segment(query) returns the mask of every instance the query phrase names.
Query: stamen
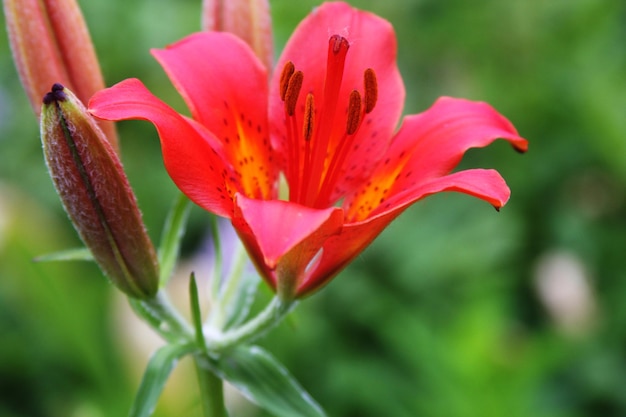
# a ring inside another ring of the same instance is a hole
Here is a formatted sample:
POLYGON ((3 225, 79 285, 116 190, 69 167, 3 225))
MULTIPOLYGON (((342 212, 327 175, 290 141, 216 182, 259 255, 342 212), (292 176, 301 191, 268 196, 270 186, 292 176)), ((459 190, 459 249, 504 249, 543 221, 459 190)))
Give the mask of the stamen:
POLYGON ((283 101, 285 100, 285 96, 287 91, 289 81, 291 77, 295 71, 295 67, 292 61, 288 61, 285 65, 282 71, 280 79, 280 96, 283 101))
POLYGON ((357 130, 360 124, 361 118, 361 95, 357 90, 353 90, 350 94, 349 100, 348 111, 347 123, 346 128, 346 134, 350 135, 354 134, 357 130))
POLYGON ((303 136, 305 141, 310 141, 312 137, 315 125, 314 124, 314 115, 315 111, 314 98, 313 94, 309 93, 306 97, 303 125, 303 136))
POLYGON ((312 147, 311 140, 313 136, 315 128, 315 105, 313 93, 309 93, 306 97, 303 125, 304 151, 304 157, 300 180, 301 180, 298 184, 295 201, 301 202, 303 193, 307 188, 310 177, 311 161, 311 151, 312 147))
POLYGON ((303 81, 303 71, 296 71, 290 78, 288 82, 284 100, 285 102, 285 108, 289 116, 293 116, 295 112, 296 105, 303 81))
POLYGON ((299 182, 300 149, 298 132, 295 111, 300 91, 302 87, 303 77, 302 71, 295 71, 295 66, 292 61, 288 61, 283 68, 280 79, 279 90, 281 98, 284 102, 285 115, 287 128, 287 135, 290 163, 288 164, 286 176, 290 186, 290 198, 297 192, 295 184, 299 182))
POLYGON ((365 110, 366 114, 370 113, 374 108, 376 104, 377 100, 378 91, 376 74, 372 68, 367 68, 364 73, 364 88, 365 96, 364 94, 365 110))

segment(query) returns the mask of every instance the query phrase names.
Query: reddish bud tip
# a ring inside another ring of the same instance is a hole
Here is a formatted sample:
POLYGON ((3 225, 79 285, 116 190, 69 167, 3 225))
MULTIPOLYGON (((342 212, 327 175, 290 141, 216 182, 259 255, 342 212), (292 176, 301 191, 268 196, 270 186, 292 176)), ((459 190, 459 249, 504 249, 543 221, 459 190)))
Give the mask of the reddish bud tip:
POLYGON ((63 90, 64 90, 64 86, 59 83, 55 83, 52 87, 51 91, 45 94, 43 101, 43 105, 49 105, 55 102, 64 101, 68 98, 67 97, 63 90))

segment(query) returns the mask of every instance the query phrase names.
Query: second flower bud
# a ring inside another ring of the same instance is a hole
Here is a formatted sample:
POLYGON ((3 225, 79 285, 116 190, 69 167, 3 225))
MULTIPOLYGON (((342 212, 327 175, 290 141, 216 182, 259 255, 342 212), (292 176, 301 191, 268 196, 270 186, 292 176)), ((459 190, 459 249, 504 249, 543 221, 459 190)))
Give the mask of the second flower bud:
POLYGON ((117 155, 93 119, 73 93, 59 84, 55 84, 44 99, 41 115, 41 133, 46 163, 55 186, 65 209, 84 243, 89 249, 102 270, 121 291, 134 298, 148 298, 155 295, 159 286, 159 272, 155 250, 148 236, 132 190, 117 155))

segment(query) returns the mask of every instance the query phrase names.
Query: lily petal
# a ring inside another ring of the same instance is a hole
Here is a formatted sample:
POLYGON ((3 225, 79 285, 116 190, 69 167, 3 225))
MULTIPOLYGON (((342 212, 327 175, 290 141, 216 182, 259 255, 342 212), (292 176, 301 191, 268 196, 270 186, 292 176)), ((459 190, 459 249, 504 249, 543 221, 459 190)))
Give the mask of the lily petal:
POLYGON ((229 168, 225 165, 211 146, 210 141, 217 141, 207 132, 198 130, 183 117, 148 91, 146 87, 137 79, 128 79, 110 88, 98 92, 89 102, 89 111, 96 117, 107 120, 141 119, 152 122, 156 127, 160 137, 165 167, 173 180, 183 193, 200 206, 221 216, 230 217, 232 212, 232 194, 238 190, 237 180, 229 168))
POLYGON ((319 289, 327 283, 371 243, 388 225, 392 221, 413 203, 430 195, 445 191, 454 191, 464 193, 485 200, 497 208, 501 207, 507 202, 510 195, 510 191, 504 180, 495 170, 474 169, 457 172, 446 176, 433 179, 412 190, 397 195, 387 208, 363 221, 344 225, 341 234, 329 238, 324 245, 322 257, 317 267, 299 287, 299 296, 305 296, 319 289))
POLYGON ((273 152, 270 144, 266 109, 267 103, 267 71, 247 45, 233 34, 221 32, 204 32, 191 35, 165 49, 152 51, 190 108, 194 119, 203 125, 221 141, 226 156, 242 181, 242 185, 247 195, 265 199, 274 197, 276 193, 275 185, 279 167, 273 161, 273 152))
POLYGON ((507 140, 517 151, 526 152, 528 144, 526 140, 520 136, 511 122, 486 103, 448 97, 440 97, 431 108, 420 114, 406 118, 400 130, 394 139, 394 150, 402 152, 403 148, 408 148, 411 143, 415 143, 411 158, 407 165, 418 177, 428 177, 446 174, 458 164, 466 150, 477 147, 484 147, 492 143, 495 139, 500 138, 507 140))
POLYGON ((268 283, 283 296, 292 297, 304 276, 307 268, 329 238, 341 232, 343 221, 343 210, 334 207, 322 210, 314 209, 297 204, 279 200, 266 201, 251 199, 237 193, 233 224, 268 283), (284 282, 277 282, 278 278, 284 282))
POLYGON ((359 223, 345 224, 340 234, 329 238, 324 244, 322 256, 315 268, 300 285, 298 289, 298 293, 300 297, 307 296, 318 290, 330 281, 357 256, 383 231, 385 227, 401 213, 399 210, 395 212, 388 212, 359 223))
POLYGON ((414 186, 396 194, 391 197, 372 214, 382 213, 382 212, 402 210, 415 202, 432 194, 445 191, 454 191, 464 193, 486 201, 498 210, 507 203, 510 196, 510 190, 506 183, 499 173, 495 170, 487 169, 473 169, 456 172, 442 177, 434 178, 414 186))
POLYGON ((510 142, 518 151, 523 152, 527 150, 527 141, 518 135, 517 131, 507 119, 486 103, 446 97, 442 97, 428 110, 420 114, 406 117, 400 129, 394 138, 387 154, 370 181, 350 198, 345 201, 348 206, 348 218, 359 220, 363 220, 373 212, 381 213, 394 205, 391 201, 396 194, 410 194, 432 180, 447 174, 457 166, 466 151, 471 148, 487 146, 500 137, 510 142))
MULTIPOLYGON (((329 152, 333 152, 344 138, 347 120, 347 109, 350 92, 355 89, 363 93, 364 87, 364 71, 369 68, 375 70, 378 87, 378 102, 372 112, 366 115, 347 156, 343 171, 351 170, 348 175, 339 175, 335 188, 339 191, 332 194, 331 200, 336 199, 341 192, 350 188, 371 173, 371 169, 386 149, 400 118, 405 96, 404 85, 396 64, 397 43, 393 29, 389 22, 371 13, 353 8, 345 3, 323 3, 301 22, 288 42, 277 64, 270 93, 270 119, 272 123, 274 146, 279 149, 287 148, 284 118, 284 106, 279 94, 280 72, 287 61, 293 62, 296 69, 303 71, 304 79, 301 91, 314 94, 317 109, 323 103, 326 68, 325 60, 327 55, 330 36, 337 34, 346 38, 350 44, 346 59, 336 113, 330 137, 329 152), (351 161, 359 161, 355 165, 351 161), (355 169, 349 170, 354 165, 355 169)), ((297 111, 298 119, 303 120, 305 94, 301 94, 297 111)))

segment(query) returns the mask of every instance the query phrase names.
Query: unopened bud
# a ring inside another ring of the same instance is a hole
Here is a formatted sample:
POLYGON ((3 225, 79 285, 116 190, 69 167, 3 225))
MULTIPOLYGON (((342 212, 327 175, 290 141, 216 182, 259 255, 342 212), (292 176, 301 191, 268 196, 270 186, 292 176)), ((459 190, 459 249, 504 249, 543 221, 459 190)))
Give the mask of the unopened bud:
POLYGON ((84 243, 90 250, 99 266, 117 287, 129 296, 137 298, 149 298, 157 292, 159 284, 158 264, 154 248, 147 234, 135 198, 117 155, 81 102, 70 91, 59 84, 55 84, 50 92, 45 95, 41 115, 41 133, 45 159, 52 179, 65 209, 84 243))
MULTIPOLYGON (((80 9, 75 0, 3 0, 4 9, 10 44, 17 70, 34 112, 39 115, 41 108, 41 98, 48 90, 53 83, 58 82, 70 88, 83 103, 87 103, 90 97, 96 92, 104 88, 104 82, 92 42, 80 9)), ((117 135, 113 123, 102 121, 101 126, 114 149, 118 149, 117 135)))
POLYGON ((202 23, 202 30, 231 32, 246 42, 252 49, 268 70, 272 68, 273 58, 273 42, 270 9, 268 0, 203 0, 202 23))

